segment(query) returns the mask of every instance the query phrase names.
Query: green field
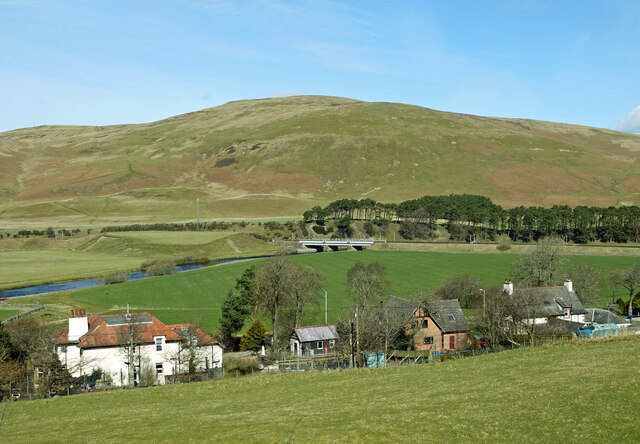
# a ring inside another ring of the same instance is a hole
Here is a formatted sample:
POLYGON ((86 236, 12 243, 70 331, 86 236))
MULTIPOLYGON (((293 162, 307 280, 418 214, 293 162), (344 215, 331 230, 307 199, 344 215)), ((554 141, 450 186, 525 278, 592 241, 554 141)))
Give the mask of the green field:
POLYGON ((637 407, 640 403, 640 393, 637 389, 637 357, 640 350, 640 336, 611 341, 587 341, 509 351, 435 364, 381 369, 262 375, 190 384, 92 394, 7 404, 0 432, 3 442, 60 443, 80 440, 84 442, 373 442, 607 442, 625 443, 637 442, 640 435, 637 407))
POLYGON ((11 317, 20 313, 25 310, 12 309, 0 308, 0 322, 4 321, 7 319, 11 318, 11 317))
MULTIPOLYGON (((200 316, 202 327, 209 332, 217 326, 223 298, 246 267, 261 260, 251 260, 224 264, 178 274, 52 294, 17 298, 16 302, 44 304, 56 303, 58 307, 87 307, 93 312, 121 312, 128 302, 133 311, 150 311, 165 323, 182 322, 194 313, 200 316)), ((351 305, 351 299, 346 290, 346 271, 357 262, 381 262, 386 268, 393 295, 403 298, 420 289, 434 289, 451 277, 465 273, 483 280, 486 289, 500 285, 509 274, 512 262, 518 257, 512 254, 470 254, 418 252, 379 251, 368 250, 359 252, 345 252, 299 255, 291 256, 292 262, 315 267, 326 279, 326 289, 328 293, 329 322, 336 321, 341 312, 351 305)), ((611 269, 628 267, 640 259, 629 257, 597 256, 567 256, 566 269, 573 263, 582 263, 594 266, 605 276, 611 269)), ((308 309, 308 324, 324 322, 324 308, 322 303, 308 309)), ((605 282, 600 290, 603 306, 610 297, 611 290, 605 282)), ((618 297, 625 295, 624 290, 620 288, 615 291, 618 297)))
POLYGON ((140 269, 141 264, 148 259, 162 257, 176 257, 205 255, 211 259, 215 259, 266 254, 274 251, 275 247, 246 233, 226 232, 120 232, 86 236, 79 239, 72 238, 67 241, 51 241, 45 238, 15 239, 0 240, 0 289, 14 288, 39 284, 97 277, 112 271, 130 271, 140 269))

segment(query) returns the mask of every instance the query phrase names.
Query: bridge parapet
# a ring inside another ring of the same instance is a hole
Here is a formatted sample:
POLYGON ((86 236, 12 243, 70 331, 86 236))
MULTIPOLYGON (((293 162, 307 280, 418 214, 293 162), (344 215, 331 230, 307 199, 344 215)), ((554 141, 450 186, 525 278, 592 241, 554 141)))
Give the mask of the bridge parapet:
POLYGON ((353 248, 357 250, 361 250, 366 247, 373 245, 376 242, 386 242, 384 241, 377 241, 373 239, 303 239, 298 242, 305 247, 314 248, 319 251, 325 251, 328 249, 335 251, 340 247, 346 247, 353 248))

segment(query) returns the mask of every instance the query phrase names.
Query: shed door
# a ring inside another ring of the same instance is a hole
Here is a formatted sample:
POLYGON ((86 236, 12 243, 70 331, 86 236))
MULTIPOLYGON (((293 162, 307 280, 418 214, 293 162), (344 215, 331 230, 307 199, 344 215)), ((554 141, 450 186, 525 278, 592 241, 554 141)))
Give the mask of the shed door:
POLYGON ((449 338, 449 348, 451 349, 455 349, 455 336, 453 335, 452 334, 449 338))

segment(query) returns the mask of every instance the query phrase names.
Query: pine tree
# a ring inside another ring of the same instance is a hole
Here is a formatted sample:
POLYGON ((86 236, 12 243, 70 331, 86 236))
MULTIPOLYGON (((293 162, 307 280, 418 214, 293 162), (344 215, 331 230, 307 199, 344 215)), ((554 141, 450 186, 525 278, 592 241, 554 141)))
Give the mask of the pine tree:
POLYGON ((261 346, 265 344, 267 337, 267 330, 265 325, 261 319, 257 317, 250 325, 245 333, 242 337, 240 343, 240 351, 253 350, 258 351, 261 346))

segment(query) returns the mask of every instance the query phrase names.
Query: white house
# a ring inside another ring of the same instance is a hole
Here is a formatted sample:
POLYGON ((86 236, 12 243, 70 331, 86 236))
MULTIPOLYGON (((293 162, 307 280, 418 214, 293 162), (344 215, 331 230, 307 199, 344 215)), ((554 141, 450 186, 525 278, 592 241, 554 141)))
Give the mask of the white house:
MULTIPOLYGON (((530 316, 529 323, 544 324, 553 318, 561 320, 579 323, 585 323, 585 317, 586 311, 578 297, 573 290, 573 284, 570 278, 566 278, 562 286, 529 288, 523 291, 524 293, 520 297, 522 303, 530 306, 530 316)), ((513 284, 510 280, 506 280, 503 287, 503 292, 517 300, 519 297, 518 290, 514 290, 513 284)))
POLYGON ((198 371, 222 367, 222 349, 219 343, 194 325, 189 324, 166 325, 147 312, 115 315, 87 316, 84 310, 72 310, 68 325, 59 330, 55 347, 60 361, 75 378, 90 373, 96 368, 101 369, 112 384, 117 386, 141 383, 141 374, 155 372, 155 383, 164 385, 165 377, 187 372, 190 364, 198 371), (130 370, 134 381, 129 381, 130 370))

